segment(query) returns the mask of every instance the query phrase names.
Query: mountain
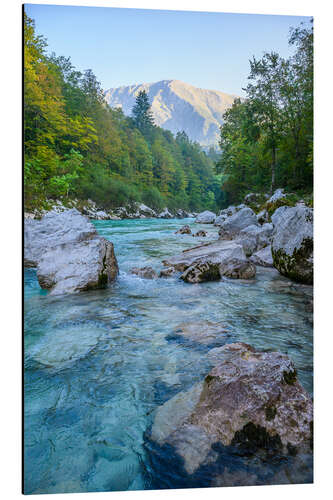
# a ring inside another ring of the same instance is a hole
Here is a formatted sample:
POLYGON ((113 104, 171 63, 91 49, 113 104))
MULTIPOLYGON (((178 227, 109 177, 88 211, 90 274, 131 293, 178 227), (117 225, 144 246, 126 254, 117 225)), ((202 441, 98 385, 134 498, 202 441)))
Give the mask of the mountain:
POLYGON ((106 102, 112 107, 121 107, 125 115, 130 115, 135 102, 135 97, 140 90, 145 90, 149 97, 154 118, 156 125, 175 133, 184 130, 192 141, 196 141, 204 146, 215 145, 219 139, 219 128, 223 121, 222 114, 230 107, 237 96, 214 90, 201 89, 177 80, 163 80, 155 83, 147 83, 108 89, 105 93, 106 102))

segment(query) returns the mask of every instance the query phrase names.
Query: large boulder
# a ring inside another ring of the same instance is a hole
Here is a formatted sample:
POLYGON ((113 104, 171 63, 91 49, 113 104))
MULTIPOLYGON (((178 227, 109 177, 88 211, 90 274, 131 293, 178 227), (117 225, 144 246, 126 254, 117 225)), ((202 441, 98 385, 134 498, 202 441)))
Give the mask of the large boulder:
POLYGON ((253 263, 259 266, 266 267, 273 267, 273 260, 272 256, 271 245, 268 245, 268 246, 258 251, 253 254, 252 255, 249 260, 253 263))
POLYGON ((252 209, 248 207, 244 207, 234 213, 234 214, 230 216, 220 225, 219 234, 220 239, 230 240, 235 238, 239 235, 241 230, 247 227, 252 225, 259 226, 255 213, 252 209))
POLYGON ((197 217, 195 222, 205 224, 213 224, 216 218, 216 214, 210 211, 205 211, 200 213, 199 213, 197 217))
POLYGON ((255 252, 267 246, 271 243, 271 239, 273 231, 273 225, 269 223, 266 223, 261 226, 255 225, 249 226, 241 230, 239 234, 239 237, 236 241, 242 244, 246 255, 251 255, 255 252))
POLYGON ((308 284, 312 284, 313 280, 313 209, 300 205, 293 207, 280 207, 285 209, 279 213, 273 214, 272 219, 274 226, 274 230, 272 240, 272 254, 274 266, 281 274, 302 283, 308 284))
POLYGON ((105 239, 98 236, 96 229, 90 221, 75 209, 70 209, 59 213, 52 211, 46 214, 40 221, 30 220, 25 222, 24 249, 24 262, 26 267, 37 267, 37 277, 42 288, 50 289, 52 294, 69 293, 98 288, 104 288, 117 277, 118 267, 112 243, 105 239))
POLYGON ((81 242, 93 237, 97 236, 97 232, 93 224, 76 209, 70 209, 59 213, 52 211, 47 213, 40 221, 36 220, 29 220, 25 221, 24 230, 24 265, 27 267, 36 267, 41 258, 47 250, 59 245, 81 242))
POLYGON ((75 293, 95 289, 105 288, 115 279, 118 273, 118 267, 112 243, 104 238, 97 236, 83 241, 58 245, 51 248, 46 251, 38 262, 37 271, 37 277, 41 287, 50 290, 52 295, 75 293))
POLYGON ((246 259, 242 246, 233 242, 227 241, 222 241, 218 240, 211 243, 205 243, 193 248, 187 249, 180 253, 163 261, 164 266, 173 268, 177 271, 183 272, 188 268, 197 262, 201 262, 207 260, 217 264, 233 259, 245 261, 246 259))
POLYGON ((221 279, 223 277, 248 279, 254 277, 256 271, 255 266, 248 261, 241 245, 227 241, 215 241, 215 242, 201 245, 184 251, 180 254, 163 261, 164 266, 182 272, 181 279, 189 283, 198 283, 206 281, 213 281, 221 279))
POLYGON ((218 215, 215 220, 214 222, 214 226, 218 226, 222 225, 222 224, 228 217, 229 216, 225 213, 218 215))
POLYGON ((179 393, 157 409, 151 432, 151 439, 161 445, 171 445, 179 456, 184 460, 184 469, 192 475, 197 469, 217 459, 216 444, 229 445, 251 446, 252 450, 264 446, 280 454, 310 448, 312 440, 313 405, 310 397, 297 380, 296 370, 291 360, 285 355, 278 352, 260 353, 247 344, 236 343, 213 349, 208 355, 213 368, 203 381, 198 383, 188 391, 179 393))
POLYGON ((274 227, 278 225, 280 221, 282 221, 286 212, 290 209, 289 208, 288 206, 281 206, 275 210, 271 217, 272 222, 274 227))

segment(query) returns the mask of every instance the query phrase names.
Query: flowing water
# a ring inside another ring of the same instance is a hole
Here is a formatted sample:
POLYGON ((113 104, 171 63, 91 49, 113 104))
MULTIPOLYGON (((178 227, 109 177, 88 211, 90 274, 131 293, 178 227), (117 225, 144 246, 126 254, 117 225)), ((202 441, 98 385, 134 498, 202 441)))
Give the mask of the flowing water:
MULTIPOLYGON (((149 265, 160 271, 163 259, 206 240, 173 233, 186 222, 195 230, 202 228, 191 220, 155 220, 95 221, 98 233, 113 242, 120 269, 119 279, 109 289, 66 296, 51 296, 39 288, 35 270, 30 269, 25 271, 25 493, 48 493, 127 490, 241 484, 268 484, 312 481, 312 458, 308 456, 266 458, 258 453, 252 456, 227 449, 220 450, 220 459, 211 469, 206 468, 191 476, 184 471, 181 461, 170 449, 159 449, 148 439, 155 409, 180 391, 186 390, 205 376, 211 367, 205 355, 209 349, 226 342, 245 341, 260 350, 278 350, 288 354, 296 365, 300 382, 312 394, 312 325, 306 308, 312 293, 312 287, 293 284, 274 270, 259 268, 255 280, 249 281, 228 280, 198 284, 187 284, 176 278, 151 280, 143 279, 129 273, 131 267, 149 265), (229 336, 213 345, 204 345, 180 339, 174 334, 181 323, 218 322, 227 328, 229 336)), ((217 228, 205 225, 209 239, 217 239, 217 228)))

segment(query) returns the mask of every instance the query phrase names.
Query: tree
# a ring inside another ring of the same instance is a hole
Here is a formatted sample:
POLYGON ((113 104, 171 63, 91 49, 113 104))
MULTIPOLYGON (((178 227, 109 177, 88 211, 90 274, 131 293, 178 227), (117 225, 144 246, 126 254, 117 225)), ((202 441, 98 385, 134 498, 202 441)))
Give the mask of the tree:
POLYGON ((141 90, 138 94, 137 93, 135 106, 133 107, 132 112, 133 117, 135 126, 145 135, 151 131, 154 126, 154 122, 149 101, 148 96, 145 90, 141 90))
POLYGON ((213 162, 202 152, 200 147, 183 134, 176 140, 173 134, 154 125, 147 94, 143 92, 139 93, 133 112, 133 119, 124 115, 121 110, 109 108, 105 102, 101 86, 93 72, 89 70, 82 73, 74 68, 69 58, 46 54, 47 43, 44 38, 36 35, 34 22, 25 15, 24 22, 24 114, 25 136, 25 201, 27 210, 47 207, 49 199, 61 198, 65 204, 73 197, 83 200, 90 198, 102 207, 109 208, 135 201, 144 201, 157 207, 187 208, 191 200, 192 210, 200 210, 206 203, 215 204, 213 162))
POLYGON ((250 63, 250 74, 248 78, 254 82, 247 85, 246 90, 252 111, 260 128, 265 132, 267 148, 271 150, 271 182, 270 191, 272 192, 275 186, 276 178, 277 152, 278 143, 281 135, 281 119, 280 74, 282 61, 277 53, 272 52, 270 53, 265 53, 261 60, 257 60, 254 56, 250 63))

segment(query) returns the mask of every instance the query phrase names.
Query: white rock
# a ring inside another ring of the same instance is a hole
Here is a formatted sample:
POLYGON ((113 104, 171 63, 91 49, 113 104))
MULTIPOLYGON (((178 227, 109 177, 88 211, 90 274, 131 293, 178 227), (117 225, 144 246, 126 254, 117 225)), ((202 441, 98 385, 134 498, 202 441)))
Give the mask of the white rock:
POLYGON ((209 223, 213 224, 216 218, 216 214, 210 211, 205 211, 200 213, 199 213, 197 217, 195 222, 200 223, 211 224, 209 223))

